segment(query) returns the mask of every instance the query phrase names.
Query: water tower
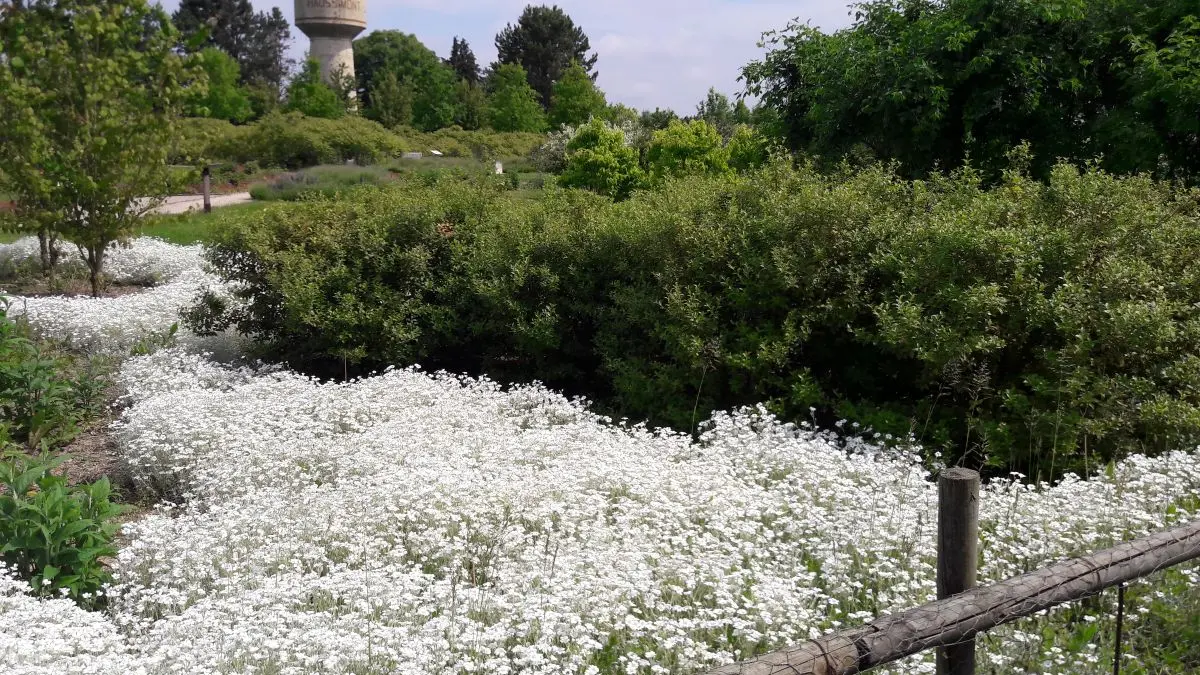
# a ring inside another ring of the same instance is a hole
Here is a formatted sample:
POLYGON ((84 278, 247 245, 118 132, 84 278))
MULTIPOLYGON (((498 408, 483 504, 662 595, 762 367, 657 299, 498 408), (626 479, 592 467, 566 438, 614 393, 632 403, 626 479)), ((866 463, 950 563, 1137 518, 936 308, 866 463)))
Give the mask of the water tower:
POLYGON ((341 69, 344 75, 355 77, 352 39, 366 28, 366 0, 295 0, 295 24, 311 41, 310 57, 319 61, 322 79, 328 83, 331 75, 341 69))

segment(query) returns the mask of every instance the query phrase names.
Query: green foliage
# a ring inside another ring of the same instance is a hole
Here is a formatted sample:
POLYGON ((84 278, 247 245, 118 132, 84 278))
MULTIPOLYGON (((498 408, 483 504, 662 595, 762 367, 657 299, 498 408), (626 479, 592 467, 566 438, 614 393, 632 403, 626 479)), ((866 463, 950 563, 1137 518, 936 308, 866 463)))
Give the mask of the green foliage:
POLYGON ((194 73, 175 51, 178 35, 159 6, 150 7, 145 0, 113 0, 104 4, 79 0, 32 0, 20 11, 7 11, 0 19, 0 107, 5 117, 0 129, 0 157, 6 189, 16 194, 23 207, 34 212, 32 221, 52 227, 78 246, 90 269, 93 295, 100 294, 106 253, 112 243, 127 237, 145 208, 142 198, 162 196, 168 188, 170 175, 165 161, 188 80, 194 73))
POLYGON ((294 63, 287 57, 288 45, 291 40, 290 25, 277 6, 269 12, 255 13, 249 0, 182 0, 171 19, 180 32, 185 46, 190 49, 209 47, 217 48, 235 58, 239 65, 242 83, 266 87, 277 92, 282 88, 285 76, 294 63))
POLYGON ((250 99, 245 90, 239 86, 240 75, 238 62, 217 48, 208 48, 199 53, 199 63, 207 77, 207 90, 202 94, 194 94, 189 97, 184 112, 191 116, 212 118, 234 122, 243 122, 251 118, 253 114, 250 99))
POLYGON ((407 83, 402 84, 394 71, 388 70, 376 75, 371 88, 372 93, 371 102, 366 112, 369 118, 377 121, 387 128, 412 125, 414 93, 411 85, 407 83))
POLYGON ((625 199, 640 182, 641 174, 636 151, 626 145, 624 134, 618 129, 612 129, 599 119, 594 119, 579 129, 566 147, 566 167, 558 182, 561 186, 585 188, 618 199, 625 199))
POLYGON ((623 104, 618 103, 606 105, 599 115, 604 120, 616 126, 637 124, 642 117, 637 110, 623 104))
POLYGON ((412 92, 412 124, 418 129, 429 131, 449 126, 455 119, 455 84, 458 80, 453 69, 440 59, 413 35, 393 30, 384 30, 373 32, 354 43, 355 72, 363 104, 371 111, 374 99, 373 87, 385 73, 392 72, 401 86, 407 86, 412 92))
POLYGON ((19 576, 28 580, 34 595, 59 597, 60 590, 85 608, 96 608, 105 604, 101 589, 112 577, 99 559, 116 555, 116 549, 112 542, 119 525, 112 522, 124 509, 110 501, 111 489, 107 477, 91 485, 69 487, 65 477, 51 472, 65 461, 66 456, 31 458, 23 452, 9 450, 0 455, 0 543, 0 559, 19 576))
POLYGON ((744 125, 739 125, 735 129, 726 146, 729 167, 738 172, 744 172, 761 167, 769 158, 769 141, 764 135, 751 127, 744 125))
POLYGON ((702 120, 710 124, 719 132, 721 136, 727 138, 732 132, 735 124, 740 123, 736 118, 735 108, 727 96, 719 92, 714 88, 710 88, 705 99, 697 106, 696 119, 702 120))
POLYGON ((640 119, 641 125, 645 128, 654 131, 665 129, 673 122, 680 119, 678 115, 672 110, 666 108, 665 110, 656 108, 653 112, 648 110, 642 112, 640 119))
POLYGON ((594 69, 597 56, 586 54, 590 49, 590 42, 581 27, 575 25, 571 18, 559 7, 527 5, 515 25, 509 24, 497 34, 495 41, 498 52, 498 64, 492 68, 494 74, 502 65, 519 65, 528 76, 528 82, 537 93, 539 102, 544 110, 550 110, 553 103, 554 84, 560 80, 573 62, 578 63, 590 79, 594 80, 597 74, 594 69))
POLYGON ((585 123, 593 117, 603 115, 608 107, 604 95, 596 86, 583 67, 576 62, 572 62, 553 87, 552 106, 549 115, 549 120, 552 126, 568 125, 573 126, 585 123))
POLYGON ((334 89, 321 80, 320 64, 314 59, 307 59, 300 73, 293 78, 288 88, 286 110, 293 112, 298 112, 310 117, 333 119, 341 118, 346 112, 346 104, 334 89))
POLYGON ((480 130, 487 122, 487 96, 479 84, 462 79, 456 86, 456 92, 457 104, 455 116, 455 125, 465 130, 480 130))
POLYGON ((241 163, 256 162, 262 166, 295 169, 329 163, 343 163, 348 160, 363 164, 389 160, 406 151, 427 152, 435 148, 450 157, 471 157, 477 148, 482 148, 495 158, 526 157, 546 139, 542 134, 519 132, 498 132, 447 128, 428 133, 402 128, 390 131, 376 122, 352 115, 336 120, 306 117, 298 113, 274 113, 246 126, 235 126, 222 121, 194 118, 181 120, 179 133, 171 149, 172 161, 181 164, 195 164, 218 161, 241 163))
POLYGON ((745 176, 691 176, 616 202, 581 191, 548 190, 538 198, 517 197, 491 182, 447 180, 357 191, 341 202, 316 202, 247 222, 225 234, 212 259, 224 276, 243 283, 247 306, 227 308, 239 329, 260 337, 292 362, 341 373, 342 359, 363 369, 410 363, 519 381, 534 379, 590 397, 617 413, 690 430, 708 411, 764 401, 788 419, 831 423, 844 416, 902 438, 911 431, 929 448, 968 465, 1045 477, 1101 467, 1115 456, 1188 447, 1200 439, 1200 396, 1191 384, 1200 379, 1200 272, 1194 262, 1200 253, 1200 192, 1174 192, 1168 184, 1059 166, 1045 185, 1013 169, 1000 186, 988 189, 972 172, 907 183, 881 167, 831 176, 781 160, 745 176))
POLYGON ((696 174, 721 175, 729 172, 728 154, 722 144, 722 138, 716 127, 702 120, 695 120, 687 123, 673 121, 668 127, 653 134, 647 154, 648 171, 658 180, 666 176, 682 176, 696 174))
POLYGON ((474 54, 467 40, 455 36, 453 40, 450 55, 447 61, 459 81, 464 81, 471 85, 479 85, 480 77, 480 71, 474 54))
POLYGON ((7 300, 0 298, 0 439, 17 441, 30 451, 64 444, 76 435, 80 418, 77 408, 78 399, 75 383, 63 373, 63 364, 61 360, 44 355, 37 345, 23 334, 20 326, 9 317, 7 300))
POLYGON ((488 103, 488 122, 490 127, 498 131, 517 132, 535 132, 545 130, 546 120, 539 102, 537 93, 527 81, 525 72, 520 65, 506 64, 500 66, 493 72, 489 82, 491 88, 488 103))
POLYGON ((830 34, 797 22, 781 32, 768 34, 769 54, 742 70, 749 90, 780 115, 780 129, 791 149, 821 156, 831 164, 852 155, 899 161, 906 175, 919 176, 964 165, 968 160, 992 180, 1005 170, 1007 151, 1027 141, 1031 146, 1033 174, 1045 178, 1059 157, 1080 163, 1102 156, 1104 168, 1119 172, 1151 171, 1161 176, 1193 179, 1200 168, 1196 75, 1198 25, 1195 4, 1182 0, 1148 3, 1125 0, 1092 0, 1058 3, 987 0, 883 0, 854 4, 855 24, 830 34))

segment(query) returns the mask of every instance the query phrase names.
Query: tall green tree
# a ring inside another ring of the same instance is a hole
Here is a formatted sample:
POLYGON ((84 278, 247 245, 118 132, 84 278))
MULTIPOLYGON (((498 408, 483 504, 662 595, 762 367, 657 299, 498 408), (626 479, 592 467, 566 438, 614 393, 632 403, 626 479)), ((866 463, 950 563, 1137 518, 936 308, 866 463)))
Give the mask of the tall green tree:
POLYGON ((643 111, 640 117, 640 122, 643 127, 652 130, 658 130, 665 129, 669 126, 671 122, 679 120, 679 116, 671 109, 662 109, 656 108, 652 111, 648 110, 643 111))
POLYGON ((394 71, 388 70, 376 75, 372 88, 373 94, 367 116, 379 122, 386 127, 411 126, 414 94, 410 85, 401 82, 394 71))
POLYGON ((354 42, 355 68, 359 91, 359 104, 370 110, 372 98, 372 85, 381 73, 392 71, 401 85, 407 85, 413 92, 412 125, 427 132, 453 124, 456 110, 455 86, 456 78, 454 71, 413 35, 393 30, 376 31, 354 42))
POLYGON ((469 44, 465 39, 461 39, 456 36, 453 40, 450 54, 447 63, 455 73, 459 80, 464 80, 473 85, 480 83, 480 70, 475 56, 469 44))
POLYGON ((250 99, 245 89, 240 86, 240 70, 236 60, 219 49, 209 47, 200 52, 197 60, 207 77, 207 86, 190 93, 186 100, 185 113, 190 116, 207 117, 235 122, 244 122, 253 115, 250 99))
POLYGON ((111 246, 128 238, 154 198, 164 195, 170 181, 166 158, 192 70, 175 49, 179 35, 162 9, 143 0, 28 0, 19 7, 9 6, 0 12, 0 163, 3 167, 3 187, 16 195, 18 202, 37 210, 38 223, 53 222, 56 230, 75 245, 89 269, 93 296, 101 294, 106 258, 111 246))
POLYGON ((487 123, 487 97, 480 84, 472 84, 463 79, 456 86, 456 95, 458 104, 454 121, 459 126, 467 130, 476 130, 482 128, 487 123))
POLYGON ((290 25, 277 6, 269 12, 255 12, 249 0, 182 0, 171 18, 183 37, 183 42, 190 48, 216 47, 233 57, 239 63, 243 83, 271 84, 277 89, 281 89, 293 64, 286 54, 291 41, 290 25))
POLYGON ((719 92, 714 88, 710 88, 704 101, 700 102, 697 107, 696 118, 709 123, 724 137, 728 138, 732 134, 735 123, 735 108, 727 96, 719 92))
POLYGON ((488 123, 491 128, 498 131, 512 131, 537 132, 544 131, 546 127, 546 119, 538 99, 538 93, 530 86, 523 68, 515 64, 503 64, 494 70, 489 82, 491 89, 488 99, 488 123))
POLYGON ((590 43, 586 35, 563 10, 556 6, 538 6, 528 5, 515 25, 509 24, 497 34, 495 41, 499 64, 518 64, 526 71, 530 85, 538 92, 543 108, 549 111, 553 102, 554 86, 573 61, 578 62, 593 81, 596 77, 595 65, 597 58, 596 54, 589 55, 590 43))
POLYGON ((1070 2, 1013 2, 1006 0, 878 0, 854 5, 855 24, 830 34, 797 22, 768 37, 769 53, 742 69, 749 91, 778 113, 781 132, 791 148, 836 161, 850 154, 897 160, 908 176, 922 176, 937 168, 951 169, 969 162, 994 179, 1004 172, 1009 151, 1025 141, 1031 146, 1031 170, 1044 178, 1059 157, 1081 162, 1103 156, 1103 166, 1114 171, 1144 171, 1193 180, 1200 174, 1200 148, 1195 81, 1198 38, 1197 7, 1193 0, 1078 0, 1070 2))
POLYGON ((301 71, 293 79, 288 88, 286 110, 296 111, 312 117, 335 119, 342 117, 346 112, 346 103, 336 91, 322 80, 319 61, 309 58, 305 63, 301 71))
POLYGON ((600 116, 605 112, 607 105, 604 94, 600 91, 584 69, 578 62, 573 62, 554 85, 553 103, 549 115, 549 122, 554 126, 565 125, 577 125, 586 122, 594 116, 600 116))

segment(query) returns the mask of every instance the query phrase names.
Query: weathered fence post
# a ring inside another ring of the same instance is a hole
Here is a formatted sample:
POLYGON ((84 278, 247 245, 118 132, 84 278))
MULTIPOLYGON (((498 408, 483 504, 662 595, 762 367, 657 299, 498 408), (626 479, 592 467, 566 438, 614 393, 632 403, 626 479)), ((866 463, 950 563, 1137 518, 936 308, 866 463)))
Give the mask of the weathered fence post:
POLYGON ((210 188, 211 173, 210 169, 207 165, 202 169, 203 189, 203 209, 204 213, 211 213, 210 188))
MULTIPOLYGON (((977 582, 978 538, 978 522, 980 487, 980 476, 978 472, 960 468, 952 468, 941 472, 938 482, 939 487, 937 567, 937 590, 939 599, 944 599, 975 587, 977 582)), ((939 648, 937 652, 937 675, 975 675, 975 640, 971 639, 939 648)))

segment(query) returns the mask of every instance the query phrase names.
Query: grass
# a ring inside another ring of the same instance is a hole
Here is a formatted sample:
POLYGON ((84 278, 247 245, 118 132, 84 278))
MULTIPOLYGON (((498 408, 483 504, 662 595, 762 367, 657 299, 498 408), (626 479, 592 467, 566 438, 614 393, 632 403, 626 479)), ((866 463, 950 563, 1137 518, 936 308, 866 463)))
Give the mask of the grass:
POLYGON ((230 220, 247 217, 262 211, 269 205, 261 201, 216 208, 209 214, 198 211, 174 215, 157 215, 145 217, 144 224, 136 231, 136 236, 147 236, 159 238, 178 245, 188 245, 207 241, 212 232, 221 224, 230 220))

